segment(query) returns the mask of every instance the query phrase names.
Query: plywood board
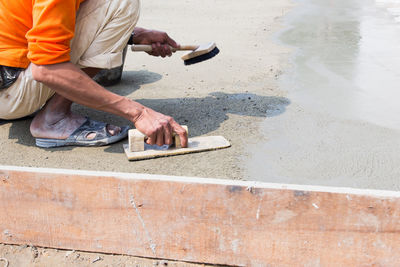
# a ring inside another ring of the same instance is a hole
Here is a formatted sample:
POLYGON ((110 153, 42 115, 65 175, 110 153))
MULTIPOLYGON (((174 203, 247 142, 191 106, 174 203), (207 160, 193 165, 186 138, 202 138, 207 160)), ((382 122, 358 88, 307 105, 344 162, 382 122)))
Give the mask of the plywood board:
POLYGON ((288 185, 180 177, 154 176, 139 174, 107 173, 26 168, 0 167, 0 242, 12 244, 31 244, 39 246, 132 255, 137 256, 195 262, 247 266, 396 266, 400 261, 400 194, 396 192, 288 185))
POLYGON ((179 148, 163 146, 164 147, 151 146, 145 145, 145 150, 141 151, 133 152, 129 151, 129 145, 124 143, 123 147, 128 159, 133 161, 138 160, 148 159, 160 157, 180 155, 184 154, 200 152, 221 149, 226 148, 231 146, 230 142, 221 136, 205 136, 203 137, 197 137, 189 138, 187 148, 179 148))

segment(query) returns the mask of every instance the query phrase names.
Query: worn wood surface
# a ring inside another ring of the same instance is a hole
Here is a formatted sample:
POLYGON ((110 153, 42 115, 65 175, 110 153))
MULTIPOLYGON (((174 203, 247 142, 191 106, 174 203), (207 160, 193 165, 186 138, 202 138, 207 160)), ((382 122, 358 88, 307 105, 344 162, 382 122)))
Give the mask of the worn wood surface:
POLYGON ((155 158, 160 157, 181 155, 191 153, 201 152, 220 149, 226 148, 231 146, 230 142, 221 136, 204 136, 200 137, 194 137, 188 139, 188 148, 180 148, 173 146, 169 148, 165 147, 164 149, 156 146, 149 146, 141 141, 141 144, 144 144, 144 151, 136 151, 134 152, 130 151, 129 144, 124 144, 123 147, 128 159, 132 161, 139 160, 155 158))
POLYGON ((377 191, 316 189, 312 187, 273 185, 258 183, 154 176, 135 174, 127 174, 3 168, 0 177, 0 242, 12 244, 32 244, 38 246, 113 253, 196 262, 249 266, 395 266, 400 263, 400 198, 398 193, 377 191))
POLYGON ((145 139, 146 136, 142 133, 136 129, 132 129, 128 131, 128 151, 131 152, 144 151, 145 149, 144 143, 145 139))

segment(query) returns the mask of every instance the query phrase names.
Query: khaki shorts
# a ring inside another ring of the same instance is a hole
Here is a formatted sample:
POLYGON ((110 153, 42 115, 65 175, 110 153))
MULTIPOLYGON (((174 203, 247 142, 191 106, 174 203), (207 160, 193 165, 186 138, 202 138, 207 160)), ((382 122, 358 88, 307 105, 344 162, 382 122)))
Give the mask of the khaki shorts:
MULTIPOLYGON (((71 62, 82 68, 91 67, 105 69, 110 69, 122 65, 122 53, 135 26, 138 20, 140 11, 140 0, 87 0, 81 4, 78 12, 74 38, 71 42, 71 62)), ((27 116, 42 108, 45 104, 55 93, 54 91, 33 79, 30 65, 27 69, 21 72, 15 83, 8 88, 0 91, 0 118, 10 120, 27 116)))

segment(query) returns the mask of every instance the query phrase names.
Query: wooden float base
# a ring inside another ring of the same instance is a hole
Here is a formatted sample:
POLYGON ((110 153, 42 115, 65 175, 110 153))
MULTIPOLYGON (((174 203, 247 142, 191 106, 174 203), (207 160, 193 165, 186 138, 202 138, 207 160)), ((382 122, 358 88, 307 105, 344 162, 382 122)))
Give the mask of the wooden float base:
POLYGON ((188 139, 188 148, 178 148, 172 147, 168 148, 167 146, 160 147, 156 146, 150 146, 144 143, 145 151, 130 152, 128 143, 123 145, 124 150, 129 160, 133 161, 140 160, 156 158, 160 157, 173 156, 185 154, 202 152, 207 151, 220 149, 227 148, 231 146, 230 142, 221 136, 206 136, 202 137, 194 137, 188 139))

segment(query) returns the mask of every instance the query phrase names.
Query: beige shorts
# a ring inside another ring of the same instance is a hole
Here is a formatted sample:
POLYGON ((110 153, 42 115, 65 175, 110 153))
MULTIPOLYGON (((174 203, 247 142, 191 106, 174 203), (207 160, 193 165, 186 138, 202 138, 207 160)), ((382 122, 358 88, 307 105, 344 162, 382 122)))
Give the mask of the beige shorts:
MULTIPOLYGON (((140 11, 140 0, 87 0, 82 3, 77 15, 75 33, 74 39, 71 42, 71 62, 82 68, 91 67, 105 69, 110 69, 122 65, 122 53, 135 26, 138 20, 140 11)), ((27 116, 42 108, 45 104, 55 93, 54 91, 32 78, 31 65, 20 74, 16 82, 8 88, 0 91, 0 118, 10 120, 27 116)))

